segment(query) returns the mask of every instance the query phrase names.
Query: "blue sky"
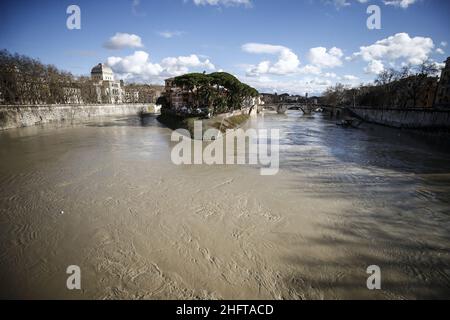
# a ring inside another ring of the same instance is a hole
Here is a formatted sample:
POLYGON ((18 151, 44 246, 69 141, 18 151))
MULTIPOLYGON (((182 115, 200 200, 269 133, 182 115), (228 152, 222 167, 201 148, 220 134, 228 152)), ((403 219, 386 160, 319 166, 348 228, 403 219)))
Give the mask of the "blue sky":
POLYGON ((228 71, 263 92, 318 93, 336 82, 354 85, 371 81, 385 68, 419 63, 428 58, 440 63, 450 56, 450 2, 445 0, 215 0, 41 0, 1 0, 0 5, 0 47, 36 58, 78 75, 87 75, 95 64, 101 62, 109 64, 121 79, 161 84, 164 78, 192 71, 228 71), (66 28, 67 6, 77 4, 81 10, 81 30, 70 30, 66 28), (378 5, 381 10, 381 30, 369 30, 365 23, 369 16, 366 12, 369 5, 378 5))

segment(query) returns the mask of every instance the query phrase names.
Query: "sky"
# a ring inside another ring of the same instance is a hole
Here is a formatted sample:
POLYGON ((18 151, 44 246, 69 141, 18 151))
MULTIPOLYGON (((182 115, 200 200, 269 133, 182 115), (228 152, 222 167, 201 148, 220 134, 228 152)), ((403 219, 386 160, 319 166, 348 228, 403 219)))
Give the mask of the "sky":
POLYGON ((226 71, 263 92, 272 92, 298 94, 319 94, 332 84, 341 83, 351 86, 372 82, 378 74, 387 68, 399 68, 406 64, 417 65, 428 58, 441 65, 450 54, 450 1, 445 0, 142 0, 1 0, 0 5, 0 49, 29 56, 77 75, 89 75, 92 67, 99 63, 109 64, 118 78, 130 82, 162 84, 164 79, 190 72, 205 72, 226 71), (71 15, 66 12, 70 4, 80 7, 80 29, 69 29, 66 22, 71 15), (368 7, 374 5, 380 9, 381 29, 368 29, 368 7))

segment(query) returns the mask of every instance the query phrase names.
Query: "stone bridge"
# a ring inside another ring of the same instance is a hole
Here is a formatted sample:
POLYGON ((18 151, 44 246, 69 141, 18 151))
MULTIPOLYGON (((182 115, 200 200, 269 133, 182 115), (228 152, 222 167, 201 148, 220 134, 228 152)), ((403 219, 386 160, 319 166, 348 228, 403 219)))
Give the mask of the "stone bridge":
POLYGON ((347 107, 341 107, 325 105, 310 104, 300 103, 285 103, 282 102, 278 103, 273 103, 260 106, 264 109, 274 110, 280 114, 284 114, 289 110, 297 110, 301 111, 305 114, 310 114, 316 110, 330 114, 333 117, 345 116, 348 115, 349 111, 347 107))
POLYGON ((266 104, 261 107, 265 109, 273 110, 280 114, 284 114, 285 113, 289 110, 299 110, 303 112, 305 114, 310 114, 315 110, 321 106, 316 105, 301 103, 287 103, 279 102, 281 103, 276 103, 266 104))

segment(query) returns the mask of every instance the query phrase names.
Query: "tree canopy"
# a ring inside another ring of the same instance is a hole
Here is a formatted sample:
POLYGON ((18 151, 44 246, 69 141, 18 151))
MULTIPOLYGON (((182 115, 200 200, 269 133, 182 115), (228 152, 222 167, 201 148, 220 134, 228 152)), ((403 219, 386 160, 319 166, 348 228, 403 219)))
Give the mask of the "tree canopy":
POLYGON ((240 109, 247 98, 257 97, 259 94, 257 90, 246 84, 241 82, 237 78, 230 74, 225 72, 216 72, 211 74, 199 73, 191 73, 174 78, 174 84, 177 86, 182 87, 188 90, 194 95, 195 105, 199 107, 204 106, 211 107, 214 113, 224 112, 236 109, 240 109))

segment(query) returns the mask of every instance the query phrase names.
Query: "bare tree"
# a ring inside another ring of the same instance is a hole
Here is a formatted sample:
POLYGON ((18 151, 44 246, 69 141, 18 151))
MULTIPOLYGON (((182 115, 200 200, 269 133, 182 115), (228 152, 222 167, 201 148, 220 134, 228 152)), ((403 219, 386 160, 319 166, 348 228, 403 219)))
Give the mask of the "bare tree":
POLYGON ((412 103, 412 107, 418 107, 418 103, 419 97, 423 94, 424 90, 427 90, 431 79, 437 76, 439 70, 434 62, 430 60, 427 60, 415 68, 415 73, 405 78, 406 93, 407 97, 412 103))
POLYGON ((334 106, 342 105, 344 103, 346 95, 346 88, 344 84, 338 83, 334 86, 332 86, 326 89, 324 93, 324 99, 326 104, 334 106))

